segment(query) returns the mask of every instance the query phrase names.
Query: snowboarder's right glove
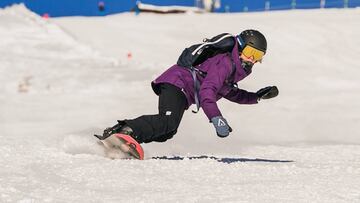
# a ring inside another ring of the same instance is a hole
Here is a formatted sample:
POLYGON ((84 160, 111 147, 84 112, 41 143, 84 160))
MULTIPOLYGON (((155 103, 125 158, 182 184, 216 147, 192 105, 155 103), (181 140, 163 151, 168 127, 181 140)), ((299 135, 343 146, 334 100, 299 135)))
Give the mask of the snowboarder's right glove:
POLYGON ((275 86, 270 86, 263 88, 257 91, 256 93, 258 97, 258 102, 261 99, 269 99, 275 97, 279 94, 278 88, 275 86))
POLYGON ((227 137, 232 130, 230 126, 228 124, 226 120, 221 116, 216 116, 211 119, 211 124, 212 122, 216 130, 218 136, 222 138, 227 137))

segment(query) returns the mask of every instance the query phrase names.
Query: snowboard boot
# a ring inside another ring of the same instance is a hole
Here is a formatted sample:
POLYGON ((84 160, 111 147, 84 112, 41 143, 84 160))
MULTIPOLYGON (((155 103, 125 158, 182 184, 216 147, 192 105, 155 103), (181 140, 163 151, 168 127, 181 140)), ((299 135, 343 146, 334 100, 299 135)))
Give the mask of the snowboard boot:
POLYGON ((133 135, 134 134, 132 129, 128 125, 124 125, 121 129, 119 133, 131 136, 132 137, 135 139, 133 135))
POLYGON ((105 140, 106 139, 112 135, 118 133, 131 136, 134 139, 138 142, 139 142, 137 138, 137 137, 134 136, 134 133, 130 126, 129 126, 123 121, 118 121, 118 123, 112 127, 109 127, 104 130, 102 136, 98 135, 93 135, 96 137, 101 140, 105 140))

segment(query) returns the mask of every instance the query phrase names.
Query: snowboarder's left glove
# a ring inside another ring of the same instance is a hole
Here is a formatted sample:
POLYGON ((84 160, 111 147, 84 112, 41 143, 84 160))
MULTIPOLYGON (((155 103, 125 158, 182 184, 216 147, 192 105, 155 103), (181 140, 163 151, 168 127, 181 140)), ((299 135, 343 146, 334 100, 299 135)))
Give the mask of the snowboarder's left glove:
POLYGON ((257 91, 256 93, 258 97, 258 102, 261 99, 269 99, 275 97, 279 94, 278 88, 275 86, 270 86, 263 88, 257 91))
POLYGON ((226 137, 228 136, 231 131, 232 133, 232 128, 228 125, 227 121, 221 116, 216 116, 211 119, 211 121, 213 124, 216 130, 218 136, 222 138, 226 137))

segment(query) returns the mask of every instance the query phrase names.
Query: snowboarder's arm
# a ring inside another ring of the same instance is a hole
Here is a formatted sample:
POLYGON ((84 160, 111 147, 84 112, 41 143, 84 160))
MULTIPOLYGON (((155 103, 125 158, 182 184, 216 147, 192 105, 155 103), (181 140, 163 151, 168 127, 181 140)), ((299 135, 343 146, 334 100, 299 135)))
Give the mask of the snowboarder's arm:
POLYGON ((201 86, 199 96, 200 94, 200 103, 202 108, 204 112, 208 118, 210 120, 215 117, 219 116, 223 116, 222 115, 216 103, 217 99, 217 95, 219 91, 222 87, 226 78, 230 75, 231 69, 231 64, 225 62, 229 60, 223 60, 221 61, 225 63, 214 64, 210 67, 207 73, 207 77, 204 80, 201 86))
POLYGON ((225 98, 230 101, 240 104, 254 104, 258 103, 258 95, 255 93, 246 91, 246 90, 241 89, 237 88, 230 91, 224 98, 225 98))
POLYGON ((255 93, 240 89, 231 90, 224 98, 225 98, 233 102, 241 104, 256 104, 261 99, 269 99, 275 97, 279 94, 278 88, 275 86, 269 86, 259 90, 255 93))

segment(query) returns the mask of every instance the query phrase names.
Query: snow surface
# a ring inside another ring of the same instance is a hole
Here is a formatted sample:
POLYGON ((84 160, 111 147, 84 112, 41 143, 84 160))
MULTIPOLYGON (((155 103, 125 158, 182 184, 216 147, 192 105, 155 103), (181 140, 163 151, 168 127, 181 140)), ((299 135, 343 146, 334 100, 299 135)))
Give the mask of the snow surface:
POLYGON ((103 17, 69 17, 45 20, 39 17, 20 5, 0 10, 0 155, 0 202, 278 202, 360 202, 360 140, 359 136, 360 112, 360 37, 360 9, 303 10, 263 13, 221 14, 185 14, 169 15, 141 14, 137 16, 127 13, 103 17), (234 130, 229 138, 219 139, 203 113, 195 114, 186 112, 176 137, 165 143, 143 145, 147 160, 114 160, 108 159, 92 134, 101 133, 104 128, 115 124, 116 119, 133 118, 143 114, 151 114, 157 112, 157 96, 153 94, 150 85, 150 81, 175 62, 178 56, 185 47, 223 32, 237 33, 246 28, 260 29, 267 36, 269 49, 263 64, 255 65, 253 75, 239 83, 239 87, 253 91, 268 85, 277 85, 281 91, 279 97, 251 106, 238 105, 225 101, 220 102, 220 108, 234 130))

